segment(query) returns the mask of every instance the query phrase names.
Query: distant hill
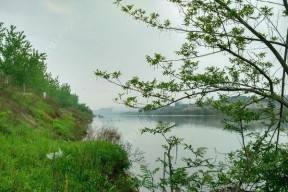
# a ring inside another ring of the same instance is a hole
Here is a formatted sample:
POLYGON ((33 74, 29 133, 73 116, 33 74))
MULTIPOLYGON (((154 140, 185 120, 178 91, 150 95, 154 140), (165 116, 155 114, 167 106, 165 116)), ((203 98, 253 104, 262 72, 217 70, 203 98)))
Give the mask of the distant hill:
POLYGON ((109 107, 107 108, 101 108, 94 110, 93 109, 93 114, 97 116, 98 115, 105 116, 114 115, 118 115, 128 113, 138 113, 137 109, 133 109, 124 107, 109 107))
POLYGON ((172 106, 163 107, 163 108, 147 112, 138 112, 137 110, 131 111, 122 112, 121 115, 139 115, 143 114, 150 115, 215 115, 219 113, 215 110, 213 110, 211 109, 198 107, 196 104, 183 104, 180 102, 172 106))
MULTIPOLYGON (((218 111, 207 107, 198 107, 197 104, 193 103, 189 104, 185 104, 181 102, 178 102, 173 105, 165 107, 152 111, 147 112, 143 112, 141 113, 136 110, 133 110, 129 111, 126 109, 128 111, 123 112, 121 112, 121 115, 137 115, 141 114, 154 115, 219 115, 222 113, 218 111)), ((238 96, 236 97, 230 97, 226 100, 231 103, 232 103, 240 101, 243 102, 249 102, 251 99, 251 97, 243 96, 238 96)), ((253 104, 248 106, 248 108, 253 109, 258 109, 259 105, 257 104, 253 104)), ((260 101, 260 104, 264 106, 267 105, 267 101, 260 101)))

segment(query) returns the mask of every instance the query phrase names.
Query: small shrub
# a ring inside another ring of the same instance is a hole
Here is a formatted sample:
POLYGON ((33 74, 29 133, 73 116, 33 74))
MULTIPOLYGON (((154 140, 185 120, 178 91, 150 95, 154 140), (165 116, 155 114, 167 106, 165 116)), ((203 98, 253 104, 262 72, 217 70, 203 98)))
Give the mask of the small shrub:
POLYGON ((106 125, 102 127, 101 128, 94 131, 93 129, 90 129, 87 135, 87 139, 90 140, 100 140, 109 141, 116 144, 120 144, 121 142, 121 135, 116 128, 110 125, 106 125))

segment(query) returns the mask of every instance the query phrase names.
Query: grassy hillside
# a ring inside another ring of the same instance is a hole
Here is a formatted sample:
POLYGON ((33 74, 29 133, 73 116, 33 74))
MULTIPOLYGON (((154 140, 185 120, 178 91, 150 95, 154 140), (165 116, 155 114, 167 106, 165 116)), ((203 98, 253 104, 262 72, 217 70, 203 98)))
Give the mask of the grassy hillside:
POLYGON ((103 141, 81 141, 86 132, 86 128, 92 117, 88 114, 72 108, 61 108, 49 98, 45 99, 38 95, 31 92, 23 93, 19 91, 10 89, 0 89, 0 96, 0 191, 108 191, 132 191, 133 184, 126 172, 130 165, 126 152, 119 146, 103 141), (59 151, 59 149, 63 152, 61 157, 50 159, 46 158, 48 153, 59 151))

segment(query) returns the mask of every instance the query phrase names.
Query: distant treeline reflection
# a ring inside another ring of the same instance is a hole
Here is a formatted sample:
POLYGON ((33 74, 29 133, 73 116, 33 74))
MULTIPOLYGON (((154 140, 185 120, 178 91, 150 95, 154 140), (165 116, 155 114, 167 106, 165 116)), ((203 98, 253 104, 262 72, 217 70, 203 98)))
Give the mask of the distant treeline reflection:
POLYGON ((216 115, 125 115, 122 117, 129 118, 133 118, 137 117, 140 121, 151 121, 160 122, 160 121, 168 123, 175 124, 179 127, 181 127, 181 125, 191 125, 195 126, 196 125, 204 125, 213 127, 222 128, 224 127, 222 123, 221 122, 222 118, 216 115))

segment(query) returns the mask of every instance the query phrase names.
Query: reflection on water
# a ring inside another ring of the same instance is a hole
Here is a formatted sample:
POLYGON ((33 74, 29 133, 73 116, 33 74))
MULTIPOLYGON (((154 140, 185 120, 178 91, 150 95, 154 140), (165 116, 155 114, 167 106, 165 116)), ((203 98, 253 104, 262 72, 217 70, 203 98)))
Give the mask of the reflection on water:
POLYGON ((210 126, 214 128, 223 128, 223 124, 221 123, 221 119, 217 116, 213 115, 209 116, 210 115, 198 115, 200 116, 194 115, 185 115, 187 116, 179 115, 158 115, 148 116, 142 115, 144 116, 120 116, 120 118, 123 118, 128 120, 138 118, 139 121, 149 121, 160 122, 160 121, 169 123, 174 124, 175 124, 179 127, 183 126, 184 125, 191 125, 195 126, 199 125, 203 126, 204 125, 210 126))
POLYGON ((146 153, 145 157, 148 162, 153 162, 163 152, 161 145, 165 143, 164 139, 159 135, 155 135, 147 133, 141 135, 141 129, 146 127, 151 128, 155 128, 155 127, 159 121, 172 123, 176 123, 177 125, 168 135, 174 135, 180 138, 183 138, 185 142, 191 144, 195 147, 207 147, 208 149, 207 155, 213 157, 215 156, 215 150, 219 151, 222 153, 226 153, 239 148, 240 146, 238 134, 223 130, 223 126, 220 119, 216 116, 107 116, 104 118, 95 118, 92 125, 92 129, 96 129, 104 125, 115 126, 121 134, 124 142, 128 142, 146 153))
MULTIPOLYGON (((141 129, 146 127, 151 128, 155 128, 155 127, 159 121, 166 122, 178 125, 167 135, 174 135, 180 138, 183 138, 185 143, 190 144, 195 148, 202 147, 206 147, 207 149, 206 158, 211 158, 217 162, 226 160, 226 154, 237 149, 241 148, 240 136, 236 132, 232 132, 223 130, 224 125, 221 123, 221 119, 216 116, 107 116, 103 118, 95 118, 92 125, 92 129, 97 129, 104 125, 115 126, 121 134, 123 141, 132 144, 134 148, 138 148, 145 153, 144 157, 150 168, 152 170, 157 167, 161 167, 160 163, 155 161, 159 157, 163 158, 164 151, 162 145, 166 143, 161 135, 155 135, 147 133, 141 135, 141 129)), ((178 149, 178 160, 182 157, 190 157, 191 154, 184 150, 178 149)), ((131 172, 136 175, 141 173, 138 165, 133 165, 131 172)), ((287 134, 285 138, 287 142, 287 134)), ((141 189, 142 192, 146 190, 141 189)))
MULTIPOLYGON (((108 116, 104 118, 95 118, 92 125, 92 129, 96 129, 104 125, 115 126, 121 134, 123 141, 132 144, 134 148, 138 148, 145 153, 144 157, 150 168, 153 169, 160 166, 159 162, 155 162, 158 157, 163 157, 164 151, 162 147, 165 142, 164 138, 160 135, 155 135, 147 133, 141 135, 141 129, 146 127, 151 128, 155 128, 155 127, 159 121, 172 123, 176 123, 178 125, 167 135, 174 135, 180 138, 183 138, 185 143, 190 144, 195 148, 202 147, 206 147, 207 149, 206 157, 214 159, 217 155, 217 161, 225 161, 225 155, 219 155, 220 153, 223 154, 230 152, 241 147, 239 140, 240 140, 237 134, 222 129, 221 119, 217 118, 217 116, 108 116), (215 154, 219 152, 219 154, 215 154)), ((178 150, 178 160, 182 157, 190 157, 186 150, 178 150)), ((135 175, 140 174, 139 166, 134 165, 131 170, 135 175)))

